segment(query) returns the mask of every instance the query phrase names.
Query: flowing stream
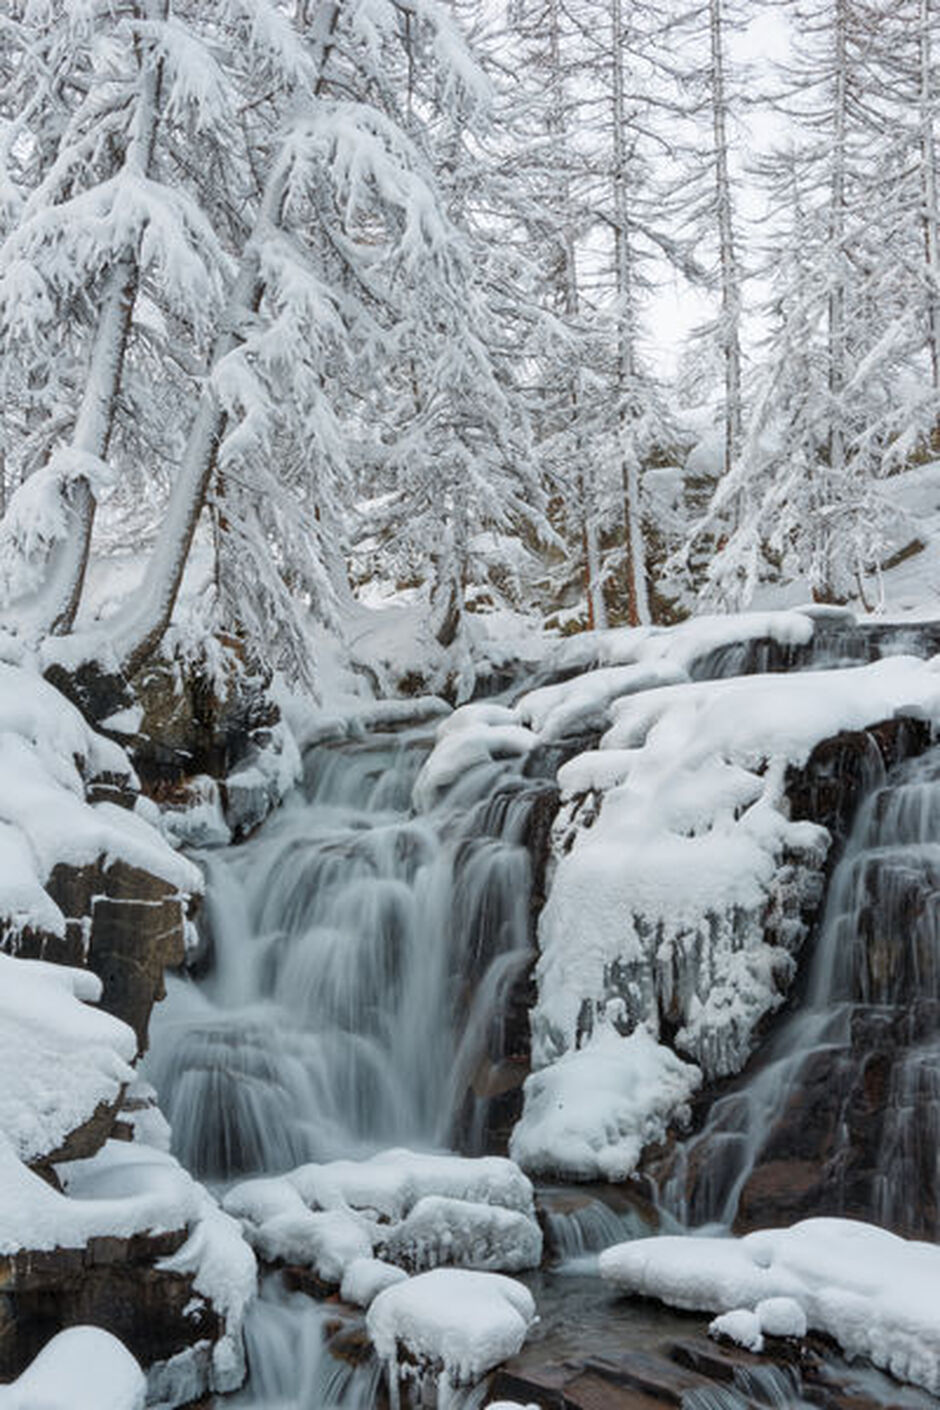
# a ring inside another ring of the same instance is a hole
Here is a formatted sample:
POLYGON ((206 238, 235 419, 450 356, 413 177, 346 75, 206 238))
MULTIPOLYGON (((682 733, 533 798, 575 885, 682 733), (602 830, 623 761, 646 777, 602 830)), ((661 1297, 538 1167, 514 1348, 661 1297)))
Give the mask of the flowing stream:
MULTIPOLYGON (((702 1132, 685 1143, 662 1195, 664 1207, 685 1225, 734 1224, 747 1182, 760 1163, 787 1154, 773 1144, 788 1107, 812 1081, 812 1067, 824 1062, 833 1099, 857 1067, 852 1038, 866 1020, 870 1030, 892 1033, 897 1050, 884 1107, 886 1115, 875 1160, 877 1175, 867 1192, 836 1190, 836 1208, 903 1230, 911 1224, 910 1203, 926 1190, 928 1227, 916 1230, 921 1236, 940 1237, 940 1043, 936 1007, 940 1001, 940 748, 899 764, 886 776, 874 745, 869 757, 869 788, 833 876, 802 1002, 760 1054, 754 1071, 713 1104, 702 1132)), ((828 1163, 836 1170, 845 1165, 851 1134, 836 1122, 828 1163)))
MULTIPOLYGON (((314 747, 306 754, 303 785, 249 844, 202 855, 207 881, 202 981, 171 979, 168 999, 155 1017, 149 1072, 173 1129, 174 1151, 192 1172, 221 1186, 243 1175, 281 1172, 304 1162, 363 1156, 393 1145, 481 1153, 487 1145, 492 1092, 499 1094, 505 1007, 532 951, 531 865, 527 842, 535 806, 553 790, 544 780, 525 778, 517 761, 486 763, 467 771, 426 816, 412 812, 412 788, 433 741, 429 731, 413 729, 314 747)), ((329 1316, 302 1294, 289 1294, 275 1277, 251 1314, 248 1331, 251 1389, 235 1403, 302 1410, 373 1405, 378 1372, 372 1363, 353 1368, 327 1352, 329 1316)))
MULTIPOLYGON (((248 844, 202 854, 207 890, 197 979, 170 979, 168 1000, 155 1014, 148 1071, 173 1128, 175 1152, 190 1170, 220 1188, 245 1175, 279 1173, 304 1162, 362 1156, 393 1146, 479 1152, 505 1148, 511 1006, 518 1024, 533 936, 531 851, 534 833, 553 812, 553 785, 513 759, 471 767, 427 812, 415 812, 412 789, 433 742, 430 727, 411 727, 313 747, 306 753, 303 783, 248 844)), ((803 1000, 745 1075, 711 1109, 704 1129, 685 1143, 661 1196, 665 1211, 683 1225, 733 1221, 743 1192, 811 1060, 846 1053, 859 1010, 897 1023, 912 992, 940 1006, 940 749, 900 766, 886 778, 873 746, 868 793, 831 885, 803 1000)), ((364 1347, 361 1318, 292 1290, 282 1275, 271 1275, 248 1315, 249 1386, 227 1404, 259 1410, 366 1410, 383 1403, 379 1368, 364 1347)), ((625 1314, 588 1269, 599 1248, 650 1231, 638 1214, 591 1194, 571 1201, 564 1191, 545 1191, 542 1198, 548 1258, 564 1269, 532 1276, 542 1321, 532 1336, 534 1356, 613 1346, 642 1353, 654 1340, 682 1333, 682 1315, 648 1307, 625 1314)), ((940 1025, 922 1032, 909 1025, 903 1055, 892 1067, 880 1154, 883 1166, 869 1216, 898 1227, 912 1182, 932 1189, 940 1206, 940 1025)), ((769 669, 803 669, 881 654, 893 641, 863 642, 834 629, 806 660, 745 648, 702 662, 702 677, 769 669)), ((683 1410, 802 1404, 799 1386, 777 1366, 763 1377, 698 1394, 683 1410)), ((464 1410, 484 1402, 483 1387, 462 1397, 464 1410)))

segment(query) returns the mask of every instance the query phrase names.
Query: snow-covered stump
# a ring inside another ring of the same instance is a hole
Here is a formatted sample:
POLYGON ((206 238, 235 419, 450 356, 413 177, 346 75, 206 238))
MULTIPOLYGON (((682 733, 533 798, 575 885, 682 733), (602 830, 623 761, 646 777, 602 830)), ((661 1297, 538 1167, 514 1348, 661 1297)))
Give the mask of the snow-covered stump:
POLYGON ((234 1187, 223 1200, 226 1212, 240 1219, 246 1236, 262 1260, 304 1269, 325 1289, 345 1286, 354 1302, 365 1304, 377 1293, 389 1267, 412 1272, 450 1265, 493 1271, 514 1272, 539 1266, 542 1253, 542 1233, 536 1218, 531 1183, 515 1163, 499 1157, 470 1158, 392 1150, 363 1161, 348 1160, 303 1166, 283 1176, 248 1180, 234 1187))
POLYGON ((378 1356, 385 1363, 393 1409, 400 1407, 402 1384, 410 1380, 421 1383, 429 1376, 436 1378, 438 1410, 447 1410, 458 1387, 475 1384, 490 1370, 519 1351, 536 1316, 533 1296, 522 1284, 498 1274, 438 1268, 386 1289, 374 1299, 367 1314, 367 1328, 378 1356))
POLYGON ((677 1308, 722 1313, 711 1325, 713 1335, 724 1335, 756 1351, 763 1346, 763 1336, 801 1336, 807 1329, 831 1336, 849 1359, 864 1358, 902 1380, 912 1382, 935 1394, 940 1393, 940 1319, 937 1312, 937 1290, 940 1286, 940 1246, 905 1240, 872 1225, 844 1219, 809 1219, 786 1229, 757 1230, 741 1239, 673 1236, 653 1238, 610 1248, 600 1255, 600 1275, 621 1292, 657 1299, 677 1308))

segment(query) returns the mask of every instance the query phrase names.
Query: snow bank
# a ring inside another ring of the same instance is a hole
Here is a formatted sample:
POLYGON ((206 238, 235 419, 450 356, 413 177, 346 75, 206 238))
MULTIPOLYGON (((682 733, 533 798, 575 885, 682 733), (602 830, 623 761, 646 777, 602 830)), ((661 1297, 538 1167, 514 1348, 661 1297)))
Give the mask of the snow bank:
POLYGON ((792 1307, 781 1306, 780 1298, 797 1305, 809 1328, 833 1337, 848 1357, 862 1356, 902 1380, 914 1382, 936 1395, 940 1390, 940 1318, 937 1311, 937 1291, 940 1287, 940 1246, 905 1240, 874 1226, 845 1219, 821 1218, 804 1221, 790 1228, 754 1232, 739 1240, 699 1237, 660 1237, 617 1246, 600 1254, 600 1275, 624 1292, 653 1297, 679 1308, 736 1313, 735 1322, 723 1317, 715 1329, 730 1334, 746 1331, 779 1335, 773 1328, 802 1326, 792 1307), (745 1327, 741 1310, 754 1316, 745 1327))
POLYGON ((367 1327, 378 1356, 389 1364, 392 1377, 396 1377, 401 1350, 420 1363, 442 1368, 443 1376, 452 1385, 472 1383, 520 1349, 535 1318, 535 1306, 531 1293, 521 1284, 500 1274, 439 1269, 418 1276, 378 1294, 367 1314, 367 1327))
POLYGON ((324 1281, 340 1284, 354 1264, 377 1253, 388 1263, 421 1269, 444 1263, 510 1271, 537 1266, 541 1257, 541 1232, 535 1217, 531 1182, 512 1161, 496 1157, 477 1159, 391 1150, 364 1161, 347 1160, 303 1166, 283 1176, 246 1180, 225 1196, 224 1209, 241 1221, 248 1239, 263 1258, 310 1266, 324 1281))
POLYGON ((117 1338, 100 1328, 80 1326, 68 1329, 56 1335, 17 1380, 10 1385, 0 1387, 0 1410, 144 1410, 147 1381, 136 1360, 117 1338))
POLYGON ((43 887, 57 862, 77 866, 118 858, 162 878, 181 891, 197 892, 202 888, 199 870, 171 849, 157 831, 136 814, 107 802, 92 804, 86 800, 87 787, 94 778, 107 773, 135 786, 136 779, 121 748, 91 730, 77 710, 42 678, 22 668, 0 660, 0 774, 6 783, 0 798, 0 928, 15 936, 28 929, 64 936, 66 921, 43 887))
POLYGON ((611 1029, 600 1029, 583 1048, 565 1053, 558 1061, 526 1078, 524 1114, 511 1135, 510 1154, 533 1173, 543 1171, 578 1180, 626 1178, 636 1166, 644 1146, 664 1140, 670 1120, 680 1120, 686 1103, 701 1082, 700 1069, 683 1061, 641 1027, 625 1038, 611 1029))
POLYGON ((130 1064, 137 1053, 137 1039, 132 1029, 121 1021, 88 1005, 101 997, 101 980, 87 971, 0 955, 0 1134, 17 1158, 28 1163, 58 1150, 68 1135, 91 1118, 99 1105, 115 1105, 124 1086, 135 1078, 130 1064))

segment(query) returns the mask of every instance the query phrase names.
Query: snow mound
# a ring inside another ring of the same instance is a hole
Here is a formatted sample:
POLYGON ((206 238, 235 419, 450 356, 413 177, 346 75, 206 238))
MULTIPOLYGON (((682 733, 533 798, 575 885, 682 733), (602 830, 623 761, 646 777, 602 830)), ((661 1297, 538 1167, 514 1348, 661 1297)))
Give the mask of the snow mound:
POLYGON ((396 1381, 401 1351, 421 1364, 441 1369, 443 1381, 452 1385, 469 1384, 479 1379, 494 1366, 518 1352, 535 1317, 535 1306, 531 1293, 522 1284, 499 1274, 440 1268, 414 1277, 379 1294, 367 1312, 367 1327, 378 1356, 390 1366, 390 1378, 396 1381))
POLYGON ((0 953, 0 1133, 18 1159, 28 1163, 59 1150, 68 1136, 92 1117, 99 1105, 116 1105, 123 1087, 135 1079, 131 1064, 137 1052, 137 1039, 132 1029, 120 1020, 88 1005, 101 998, 101 981, 90 972, 36 961, 19 959, 0 953))
POLYGON ((669 1122, 678 1118, 702 1079, 698 1068, 681 1060, 641 1027, 625 1038, 612 1029, 600 1029, 583 1048, 565 1053, 558 1061, 526 1078, 524 1114, 512 1133, 509 1152, 525 1169, 577 1179, 624 1179, 635 1168, 644 1146, 664 1139, 669 1122))
MULTIPOLYGON (((679 1308, 734 1313, 739 1327, 741 1310, 753 1316, 758 1333, 778 1334, 772 1327, 802 1325, 794 1310, 780 1306, 780 1298, 796 1304, 809 1328, 833 1337, 848 1357, 864 1357, 901 1380, 918 1384, 934 1394, 940 1393, 940 1322, 935 1297, 940 1284, 940 1246, 906 1240, 874 1226, 845 1219, 817 1217, 786 1228, 754 1232, 741 1239, 698 1237, 662 1237, 616 1246, 600 1254, 600 1275, 624 1292, 653 1297, 679 1308)), ((728 1318, 718 1330, 727 1333, 728 1318)))
POLYGON ((535 1217, 531 1183, 514 1162, 496 1156, 478 1159, 392 1150, 363 1161, 344 1160, 303 1166, 283 1176, 248 1180, 234 1187, 225 1197, 224 1209, 241 1221, 247 1238, 263 1258, 311 1266, 324 1281, 339 1284, 352 1264, 379 1252, 386 1261, 413 1269, 452 1263, 512 1271, 537 1265, 541 1256, 541 1233, 535 1217))
POLYGON ((406 1280, 408 1276, 402 1269, 383 1260, 370 1257, 355 1259, 348 1265, 343 1277, 340 1293, 343 1300, 359 1307, 368 1307, 378 1294, 388 1288, 406 1280))
POLYGON ((751 1310, 740 1308, 719 1315, 709 1324, 708 1331, 709 1335, 717 1339, 727 1339, 747 1350, 757 1353, 763 1352, 764 1343, 759 1316, 751 1310))
POLYGON ((136 1360, 116 1337, 97 1327, 81 1326, 68 1329, 55 1336, 16 1381, 0 1388, 0 1410, 144 1410, 147 1381, 136 1360))

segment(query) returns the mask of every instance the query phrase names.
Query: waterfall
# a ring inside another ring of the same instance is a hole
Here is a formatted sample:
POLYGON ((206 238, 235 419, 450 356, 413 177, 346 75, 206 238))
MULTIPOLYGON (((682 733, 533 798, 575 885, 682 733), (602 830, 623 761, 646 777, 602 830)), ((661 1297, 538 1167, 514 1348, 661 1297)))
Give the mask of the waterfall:
POLYGON ((486 1140, 487 1077, 507 996, 531 957, 530 858, 525 843, 533 803, 546 793, 546 783, 522 778, 518 762, 487 764, 467 771, 430 815, 414 816, 410 802, 413 783, 432 742, 425 732, 413 731, 312 748, 305 760, 303 786, 250 844, 205 855, 209 974, 201 983, 173 980, 171 999, 157 1019, 150 1071, 174 1131, 175 1153, 197 1174, 216 1179, 371 1152, 392 1145, 442 1146, 457 1141, 472 1153, 486 1140))
POLYGON ((713 1104, 703 1130, 685 1142, 662 1190, 663 1206, 685 1224, 734 1223, 748 1182, 759 1167, 786 1159, 812 1161, 811 1149, 797 1146, 804 1134, 792 1108, 809 1093, 831 1117, 826 1160, 824 1209, 817 1190, 813 1212, 852 1213, 906 1231, 912 1226, 910 1204, 926 1192, 920 1236, 940 1234, 937 1212, 940 1172, 940 748, 874 779, 833 876, 801 1007, 785 1020, 745 1077, 713 1104), (846 1169, 851 1122, 870 1118, 854 1109, 863 1105, 865 1082, 871 1087, 872 1131, 880 1123, 871 1172, 846 1169), (877 1055, 859 1077, 859 1055, 870 1047, 877 1055))

